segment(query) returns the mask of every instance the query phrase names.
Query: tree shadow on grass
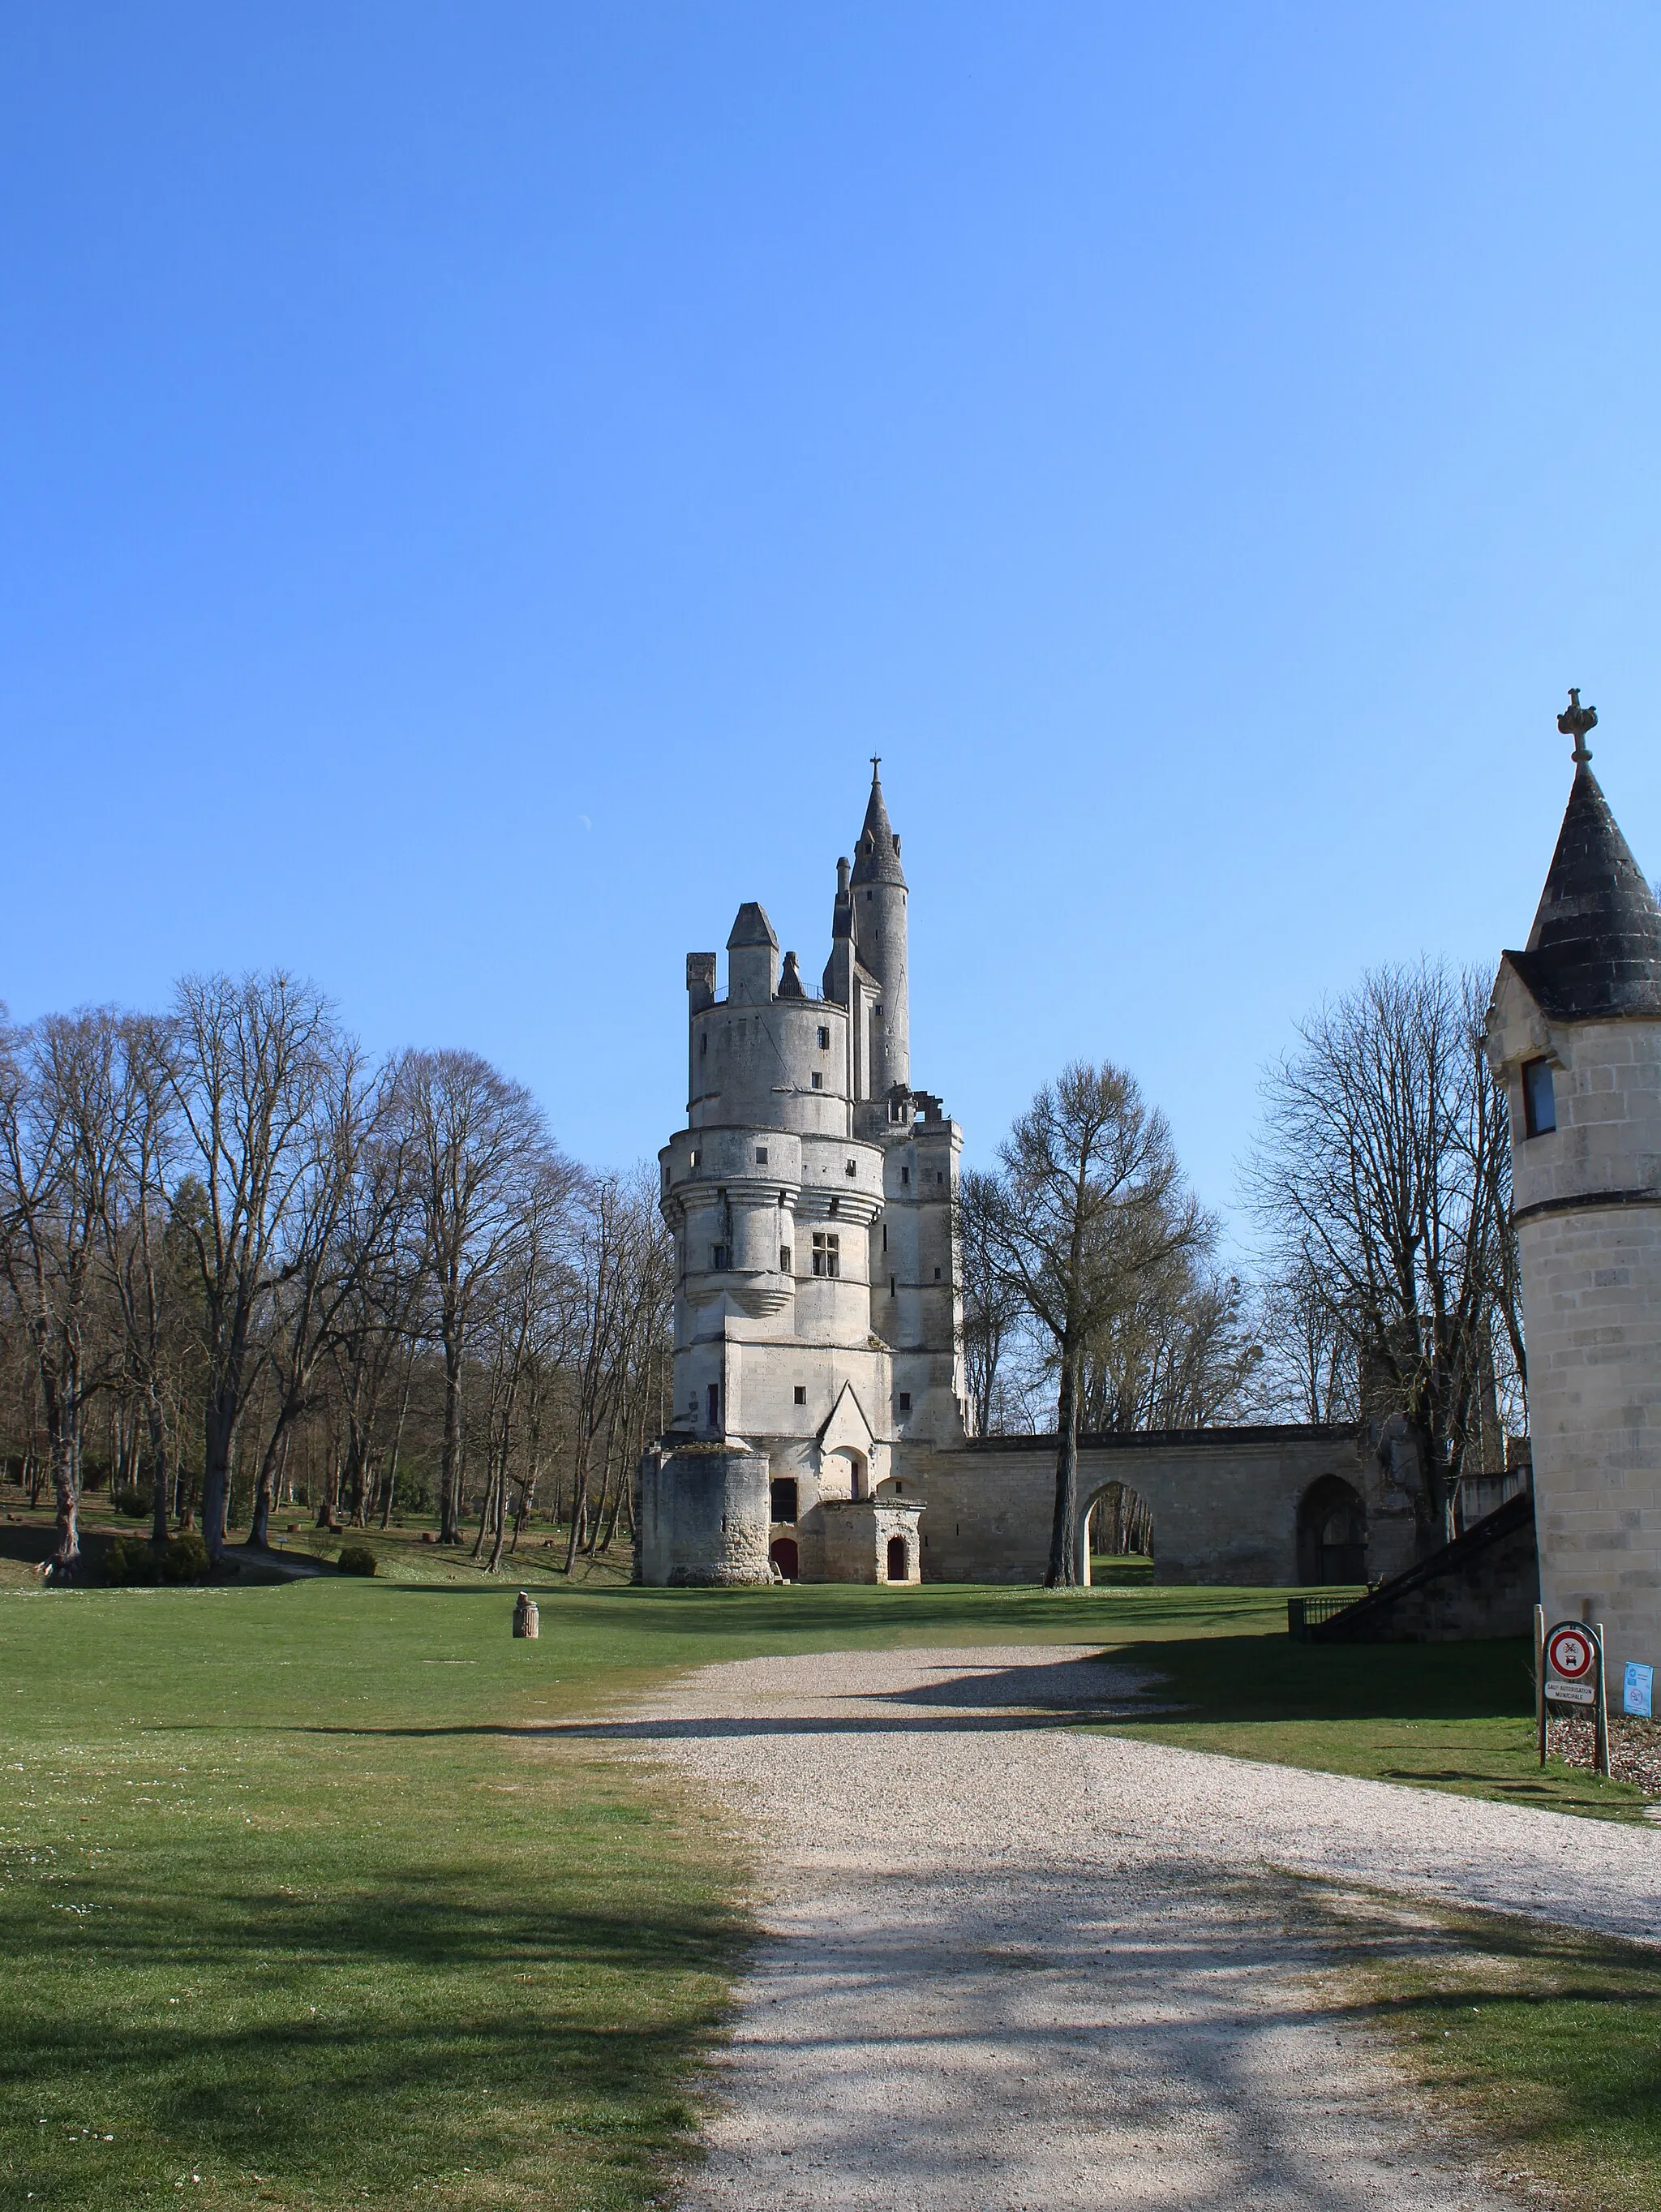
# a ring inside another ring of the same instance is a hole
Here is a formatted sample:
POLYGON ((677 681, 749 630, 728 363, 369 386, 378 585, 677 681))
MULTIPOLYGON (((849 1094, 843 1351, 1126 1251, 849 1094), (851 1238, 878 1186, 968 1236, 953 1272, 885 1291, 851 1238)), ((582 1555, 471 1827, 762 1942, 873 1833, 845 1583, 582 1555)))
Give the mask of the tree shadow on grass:
POLYGON ((32 2115, 73 2096, 77 2113, 93 2103, 155 2133, 267 2174, 338 2173, 342 2164, 386 2178, 458 2159, 482 2169, 523 2148, 520 2128, 491 2124, 535 2105, 544 2142, 549 2125, 652 2136, 683 2126, 685 2072, 725 2016, 726 1987, 744 1932, 718 1904, 642 1888, 626 1911, 587 1910, 506 1893, 476 1900, 461 1869, 408 1872, 361 1893, 314 1899, 225 1891, 165 1902, 111 1892, 82 1920, 35 1919, 11 1929, 12 1997, 0 2002, 0 2097, 16 2112, 27 2093, 32 2115))

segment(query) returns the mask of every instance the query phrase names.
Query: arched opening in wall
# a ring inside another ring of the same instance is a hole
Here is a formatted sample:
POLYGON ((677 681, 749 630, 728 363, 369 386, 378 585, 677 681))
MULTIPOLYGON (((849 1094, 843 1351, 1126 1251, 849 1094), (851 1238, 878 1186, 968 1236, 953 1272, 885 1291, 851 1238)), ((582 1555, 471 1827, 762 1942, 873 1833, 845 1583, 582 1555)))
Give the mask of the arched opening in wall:
POLYGON ((1319 1478, 1306 1492, 1299 1508, 1297 1532, 1298 1571, 1300 1582, 1312 1585, 1361 1583, 1366 1581, 1366 1511, 1363 1499, 1352 1485, 1339 1476, 1330 1474, 1319 1478))
POLYGON ((799 1556, 797 1542, 793 1538, 781 1537, 774 1539, 770 1547, 769 1559, 785 1581, 794 1582, 799 1579, 799 1556))
POLYGON ((1096 1493, 1086 1510, 1084 1542, 1081 1547, 1082 1577, 1088 1583, 1136 1582, 1148 1579, 1152 1574, 1154 1551, 1153 1516, 1145 1500, 1130 1486, 1115 1480, 1096 1493))
POLYGON ((909 1579, 909 1569, 906 1540, 903 1537, 895 1535, 888 1540, 887 1548, 887 1579, 890 1582, 904 1583, 909 1579))
POLYGON ((849 1496, 855 1500, 864 1498, 869 1493, 868 1465, 865 1455, 855 1449, 844 1447, 833 1455, 846 1463, 849 1471, 849 1496))

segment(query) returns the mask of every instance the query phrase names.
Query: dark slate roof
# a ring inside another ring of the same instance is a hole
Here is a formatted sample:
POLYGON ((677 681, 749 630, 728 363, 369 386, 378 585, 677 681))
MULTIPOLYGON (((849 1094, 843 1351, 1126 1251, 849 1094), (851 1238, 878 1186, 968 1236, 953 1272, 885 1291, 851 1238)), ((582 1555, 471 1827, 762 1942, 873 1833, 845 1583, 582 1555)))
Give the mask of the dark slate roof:
POLYGON ((870 796, 855 856, 852 881, 854 885, 878 883, 906 887, 899 856, 899 841, 892 830, 878 775, 874 771, 870 796))
POLYGON ((1584 762, 1579 766, 1527 949, 1505 955, 1545 1014, 1561 1020, 1628 1015, 1661 1016, 1661 910, 1616 822, 1594 775, 1584 762))
POLYGON ((807 996, 799 975, 797 954, 792 951, 785 953, 782 975, 778 986, 777 996, 781 999, 795 999, 804 1000, 807 996))
POLYGON ((727 950, 765 945, 777 950, 779 942, 763 908, 759 902, 748 902, 741 905, 727 942, 727 950))

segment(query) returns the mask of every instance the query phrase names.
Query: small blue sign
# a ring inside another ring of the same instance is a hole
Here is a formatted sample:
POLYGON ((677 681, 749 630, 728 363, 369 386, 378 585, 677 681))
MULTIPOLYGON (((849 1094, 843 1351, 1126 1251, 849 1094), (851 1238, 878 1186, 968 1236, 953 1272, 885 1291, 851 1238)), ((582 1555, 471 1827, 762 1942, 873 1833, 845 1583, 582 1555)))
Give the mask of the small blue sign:
POLYGON ((1651 1718, 1652 1712, 1653 1667, 1629 1661, 1626 1665, 1624 1675, 1623 1711, 1628 1715, 1651 1718))

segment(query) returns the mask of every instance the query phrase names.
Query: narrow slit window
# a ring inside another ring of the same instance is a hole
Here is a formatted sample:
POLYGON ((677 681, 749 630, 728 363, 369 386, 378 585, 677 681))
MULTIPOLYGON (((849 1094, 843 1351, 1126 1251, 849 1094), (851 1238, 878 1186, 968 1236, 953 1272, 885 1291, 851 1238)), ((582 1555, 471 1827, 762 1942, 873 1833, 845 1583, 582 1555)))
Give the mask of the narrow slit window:
POLYGON ((942 1267, 937 1265, 933 1270, 933 1279, 937 1282, 942 1279, 942 1267))
POLYGON ((729 1248, 724 1244, 717 1244, 712 1248, 712 1267, 714 1272, 724 1272, 729 1266, 729 1248))
POLYGON ((1526 1135, 1531 1138, 1554 1132, 1556 1127, 1554 1077, 1550 1063, 1542 1057, 1525 1063, 1522 1072, 1526 1135))
POLYGON ((910 1182, 910 1170, 909 1166, 902 1166, 900 1172, 900 1179, 902 1186, 908 1186, 910 1182))
POLYGON ((807 1400, 806 1387, 799 1384, 794 1387, 794 1403, 798 1406, 805 1406, 807 1400))
POLYGON ((792 1268, 792 1249, 788 1243, 780 1246, 779 1257, 779 1269, 782 1273, 789 1274, 792 1268))

